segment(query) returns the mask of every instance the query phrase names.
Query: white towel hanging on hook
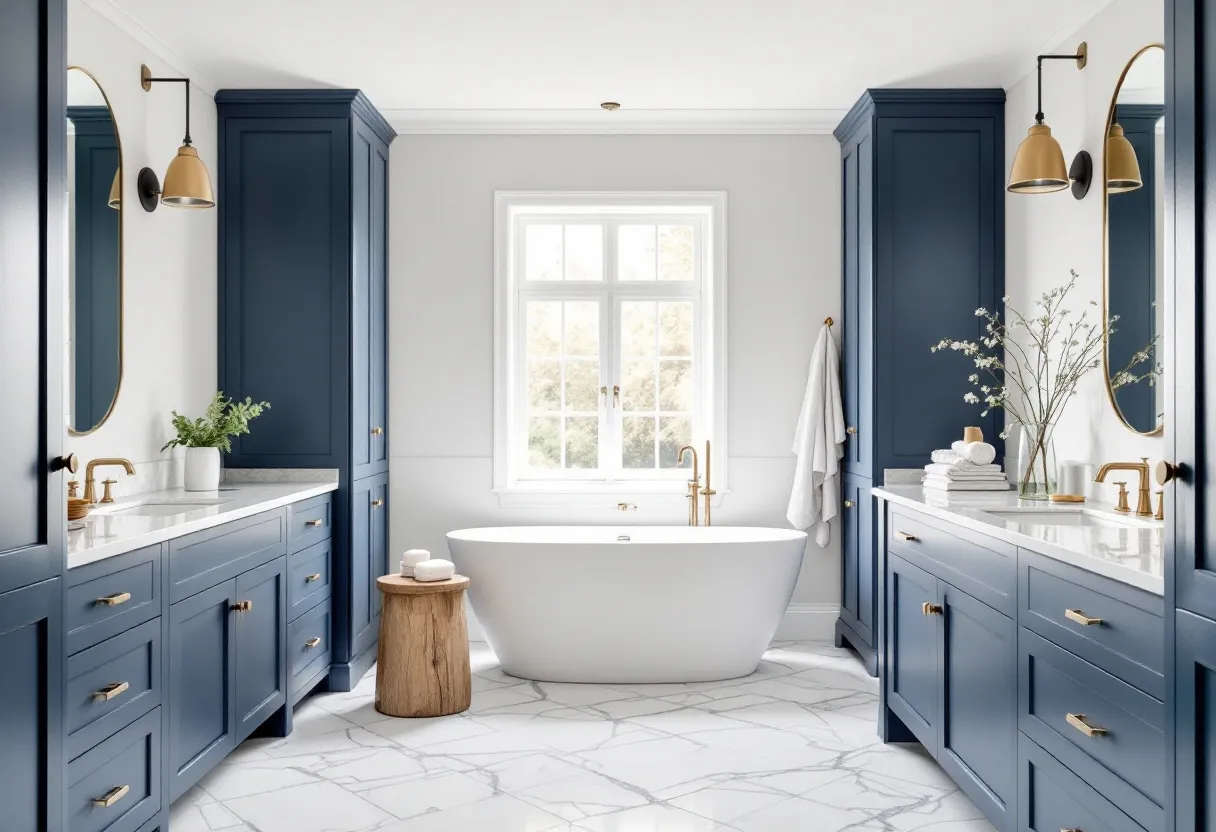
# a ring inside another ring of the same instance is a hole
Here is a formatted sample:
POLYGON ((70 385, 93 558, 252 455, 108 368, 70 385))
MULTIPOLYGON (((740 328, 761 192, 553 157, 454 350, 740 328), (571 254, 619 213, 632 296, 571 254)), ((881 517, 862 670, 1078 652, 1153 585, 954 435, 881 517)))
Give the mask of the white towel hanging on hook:
POLYGON ((791 496, 786 517, 796 529, 807 529, 813 525, 815 540, 820 547, 826 547, 830 539, 829 521, 839 513, 839 488, 840 460, 843 456, 846 437, 840 387, 840 362, 829 318, 825 322, 816 342, 809 369, 807 386, 794 437, 793 449, 797 462, 791 496))

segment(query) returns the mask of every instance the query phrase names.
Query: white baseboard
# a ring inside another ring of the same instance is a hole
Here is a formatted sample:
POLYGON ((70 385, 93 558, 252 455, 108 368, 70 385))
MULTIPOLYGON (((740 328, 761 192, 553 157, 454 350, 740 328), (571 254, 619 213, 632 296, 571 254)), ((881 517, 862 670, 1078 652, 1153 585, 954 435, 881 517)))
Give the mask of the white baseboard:
POLYGON ((828 641, 834 638, 834 628, 839 615, 839 605, 828 603, 807 603, 793 602, 788 606, 774 640, 787 641, 828 641))

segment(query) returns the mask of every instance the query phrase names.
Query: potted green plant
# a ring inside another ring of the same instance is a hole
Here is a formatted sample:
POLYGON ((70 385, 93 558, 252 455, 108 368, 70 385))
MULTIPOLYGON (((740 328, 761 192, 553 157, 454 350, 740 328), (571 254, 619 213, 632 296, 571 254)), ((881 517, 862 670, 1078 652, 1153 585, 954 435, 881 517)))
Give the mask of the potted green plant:
POLYGON ((248 397, 242 402, 226 399, 221 391, 217 391, 201 418, 193 420, 172 410, 172 423, 177 435, 162 447, 162 451, 178 447, 185 447, 185 491, 213 491, 219 488, 221 463, 220 452, 231 452, 231 437, 250 433, 249 422, 271 406, 268 402, 255 403, 248 397))

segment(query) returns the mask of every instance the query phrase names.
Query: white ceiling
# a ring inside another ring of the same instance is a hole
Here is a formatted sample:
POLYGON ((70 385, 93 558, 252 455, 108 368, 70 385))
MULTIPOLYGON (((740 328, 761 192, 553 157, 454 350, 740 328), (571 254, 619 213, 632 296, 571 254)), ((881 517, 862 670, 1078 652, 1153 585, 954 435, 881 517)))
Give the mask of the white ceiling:
POLYGON ((579 0, 84 0, 208 87, 352 87, 361 89, 397 123, 414 111, 434 117, 436 111, 478 111, 472 120, 511 116, 500 111, 582 111, 604 119, 639 111, 735 111, 746 122, 748 111, 766 113, 760 120, 781 121, 781 113, 810 113, 833 120, 869 86, 1005 86, 1033 71, 1033 55, 1055 46, 1111 0, 579 0), (623 109, 614 115, 596 110, 602 100, 621 101, 623 109))

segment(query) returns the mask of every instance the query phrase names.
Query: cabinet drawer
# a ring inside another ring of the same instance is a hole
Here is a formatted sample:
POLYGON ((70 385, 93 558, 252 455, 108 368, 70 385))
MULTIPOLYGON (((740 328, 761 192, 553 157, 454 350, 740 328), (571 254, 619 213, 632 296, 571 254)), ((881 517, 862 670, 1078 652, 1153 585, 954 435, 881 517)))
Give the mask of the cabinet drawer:
POLYGON ((161 810, 161 731, 160 724, 161 710, 157 708, 68 765, 67 827, 70 832, 134 832, 161 810))
POLYGON ((65 717, 68 759, 75 758, 162 703, 162 642, 161 619, 155 619, 75 655, 67 661, 65 717))
POLYGON ((331 619, 330 601, 323 601, 289 625, 287 647, 288 671, 291 677, 289 689, 292 693, 330 663, 331 619))
POLYGON ((313 545, 330 537, 332 533, 332 494, 327 493, 289 506, 287 514, 289 551, 294 552, 313 545))
POLYGON ((1060 832, 1065 829, 1081 832, 1145 832, 1143 828, 1086 784, 1040 747, 1023 735, 1019 738, 1020 792, 1019 796, 1021 824, 1020 829, 1030 832, 1060 832))
POLYGON ((170 541, 168 565, 170 580, 170 604, 217 585, 286 552, 286 509, 279 509, 232 522, 170 541))
POLYGON ((1021 549, 1019 553, 1019 623, 1120 678, 1160 699, 1164 699, 1164 627, 1163 598, 1021 549))
POLYGON ((1019 629, 1020 672, 1019 728, 1027 735, 1139 823, 1153 830, 1164 826, 1165 770, 1164 704, 1024 628, 1019 629))
POLYGON ((292 620, 323 598, 328 598, 331 591, 331 562, 332 540, 326 540, 290 556, 288 560, 288 619, 292 620))
POLYGON ((67 652, 73 654, 162 614, 161 548, 158 544, 71 570, 67 574, 66 610, 67 652))
POLYGON ((1010 617, 1015 618, 1016 565, 1017 549, 1001 541, 975 534, 956 525, 939 521, 926 516, 891 508, 888 519, 886 544, 889 550, 1010 617))

